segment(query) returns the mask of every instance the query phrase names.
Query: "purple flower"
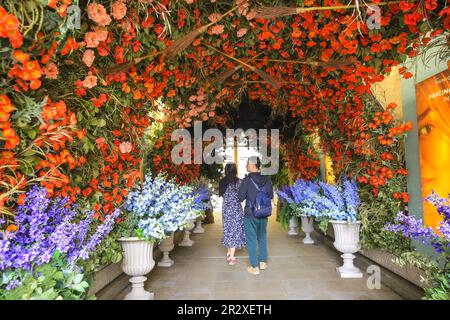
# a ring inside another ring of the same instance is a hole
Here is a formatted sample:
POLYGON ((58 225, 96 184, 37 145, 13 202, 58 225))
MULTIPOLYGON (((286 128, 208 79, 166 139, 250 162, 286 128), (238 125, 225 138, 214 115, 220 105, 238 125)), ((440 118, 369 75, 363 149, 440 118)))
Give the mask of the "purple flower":
POLYGON ((437 234, 431 227, 425 227, 421 219, 417 219, 413 216, 409 216, 402 212, 398 213, 394 220, 394 223, 389 223, 385 225, 385 229, 394 233, 401 234, 405 237, 420 241, 425 244, 430 244, 437 253, 446 255, 446 259, 449 259, 448 254, 450 247, 450 222, 449 218, 450 206, 450 198, 440 198, 437 193, 433 190, 431 194, 425 198, 426 201, 432 204, 436 207, 439 214, 443 216, 443 220, 437 228, 442 235, 437 234))
POLYGON ((17 287, 21 284, 19 280, 18 279, 14 279, 10 281, 6 287, 6 291, 7 289, 8 291, 13 289, 17 287))
POLYGON ((14 233, 4 235, 0 242, 0 271, 12 268, 17 268, 31 271, 33 267, 50 262, 55 252, 59 251, 65 258, 73 264, 80 258, 86 259, 89 255, 107 234, 111 231, 116 217, 120 214, 120 210, 115 211, 112 216, 108 216, 103 224, 99 225, 91 237, 86 241, 88 232, 91 227, 93 212, 88 213, 85 219, 77 223, 79 214, 75 205, 69 205, 69 198, 59 198, 49 199, 45 188, 35 186, 27 194, 25 203, 17 208, 15 222, 18 226, 18 230, 14 233))
POLYGON ((445 239, 450 242, 450 223, 447 219, 446 221, 443 221, 437 229, 440 231, 445 239))
POLYGON ((410 238, 416 240, 421 240, 425 244, 429 244, 436 235, 431 227, 424 227, 421 219, 417 219, 413 216, 409 216, 403 213, 404 212, 399 212, 393 221, 397 222, 395 224, 389 223, 385 225, 385 229, 397 233, 401 233, 405 237, 410 238))

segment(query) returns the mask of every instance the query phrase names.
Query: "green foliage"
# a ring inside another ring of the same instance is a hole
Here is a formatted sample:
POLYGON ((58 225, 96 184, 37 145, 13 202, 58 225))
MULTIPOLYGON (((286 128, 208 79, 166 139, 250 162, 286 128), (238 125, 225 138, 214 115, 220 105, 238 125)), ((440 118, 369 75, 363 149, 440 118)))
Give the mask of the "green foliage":
POLYGON ((284 185, 288 185, 289 183, 289 172, 287 168, 283 166, 284 167, 281 167, 275 175, 271 175, 270 177, 274 188, 277 189, 284 185))
POLYGON ((425 289, 425 296, 421 299, 428 300, 450 300, 450 273, 445 268, 440 268, 438 262, 430 259, 419 253, 414 251, 414 252, 409 251, 403 253, 395 259, 395 263, 402 267, 409 265, 414 266, 425 271, 425 277, 422 277, 421 282, 423 282, 425 289))
POLYGON ((361 227, 361 237, 360 242, 362 247, 366 249, 378 248, 385 249, 388 251, 397 255, 410 250, 410 241, 398 234, 386 231, 384 227, 387 222, 392 222, 395 214, 401 210, 397 202, 393 201, 380 192, 378 199, 371 196, 370 192, 363 190, 360 192, 361 204, 359 210, 360 217, 362 222, 361 227))
MULTIPOLYGON (((0 286, 0 300, 77 300, 86 298, 87 292, 89 288, 89 284, 86 280, 85 275, 81 270, 76 267, 72 269, 56 254, 50 262, 37 267, 31 272, 20 269, 10 270, 3 273, 0 286), (11 290, 5 290, 6 285, 12 279, 20 279, 21 284, 11 290)), ((94 297, 87 297, 91 299, 94 297)))
POLYGON ((119 262, 122 258, 122 249, 120 243, 116 240, 122 236, 121 231, 122 231, 117 225, 102 241, 90 255, 89 259, 81 262, 80 264, 89 280, 93 280, 94 273, 98 271, 102 267, 111 263, 115 263, 119 262))
POLYGON ((427 288, 425 291, 425 296, 422 298, 425 300, 450 300, 450 273, 446 272, 448 273, 436 275, 434 279, 435 281, 434 286, 431 288, 427 288))
POLYGON ((214 163, 215 164, 201 164, 200 167, 200 176, 206 179, 209 180, 210 183, 214 184, 218 184, 219 181, 222 176, 222 166, 223 165, 214 163))
POLYGON ((280 211, 279 213, 280 223, 282 228, 286 230, 289 228, 289 221, 293 216, 294 218, 294 212, 290 206, 286 203, 282 202, 281 205, 282 206, 280 211))
POLYGON ((325 217, 321 217, 321 220, 320 218, 318 226, 320 230, 321 231, 326 235, 330 219, 325 217))

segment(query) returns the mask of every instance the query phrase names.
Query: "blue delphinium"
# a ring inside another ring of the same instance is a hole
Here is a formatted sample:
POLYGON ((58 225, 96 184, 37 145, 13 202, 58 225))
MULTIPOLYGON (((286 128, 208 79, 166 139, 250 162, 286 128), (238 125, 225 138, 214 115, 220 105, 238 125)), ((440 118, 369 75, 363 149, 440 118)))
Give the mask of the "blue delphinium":
MULTIPOLYGON (((342 196, 342 190, 340 186, 336 185, 331 185, 323 182, 319 182, 319 186, 320 186, 324 196, 332 203, 329 207, 329 210, 335 212, 336 215, 340 216, 344 214, 345 210, 345 205, 344 200, 342 196)), ((340 217, 335 217, 339 220, 341 220, 340 217)))
POLYGON ((359 196, 358 194, 356 181, 352 181, 345 179, 343 183, 342 193, 345 205, 345 210, 347 217, 347 222, 353 222, 357 220, 357 212, 360 202, 359 196))
POLYGON ((142 187, 138 185, 130 192, 125 202, 124 207, 130 214, 130 220, 136 224, 132 226, 137 236, 152 241, 161 241, 175 231, 185 227, 201 213, 203 206, 198 202, 203 200, 203 192, 200 196, 191 186, 186 185, 180 186, 162 174, 154 177, 149 173, 146 177, 142 187))
POLYGON ((327 213, 324 210, 324 200, 326 203, 326 199, 321 198, 319 194, 320 190, 316 182, 306 181, 308 180, 299 179, 291 186, 285 186, 280 189, 277 193, 281 198, 284 201, 291 207, 296 216, 307 215, 307 216, 320 217, 327 213))
POLYGON ((211 193, 205 185, 201 184, 197 185, 199 186, 194 186, 193 196, 195 197, 195 208, 199 210, 200 211, 204 211, 208 209, 212 208, 211 199, 212 194, 211 193))
POLYGON ((342 221, 353 222, 357 220, 357 212, 360 201, 358 194, 356 182, 347 180, 343 181, 342 186, 336 185, 332 185, 322 182, 316 182, 299 179, 291 186, 286 186, 280 189, 277 193, 283 201, 289 204, 297 216, 304 215, 315 217, 319 219, 324 218, 324 224, 330 219, 342 221))
POLYGON ((294 203, 294 199, 293 199, 290 186, 283 186, 277 191, 277 195, 284 201, 289 204, 290 204, 294 203))

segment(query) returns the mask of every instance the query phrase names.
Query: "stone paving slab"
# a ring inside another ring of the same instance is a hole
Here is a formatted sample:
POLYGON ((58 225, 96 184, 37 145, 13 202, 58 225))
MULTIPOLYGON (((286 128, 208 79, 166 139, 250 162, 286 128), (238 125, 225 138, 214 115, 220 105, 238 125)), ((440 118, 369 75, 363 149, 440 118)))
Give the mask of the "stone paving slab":
MULTIPOLYGON (((237 250, 238 263, 233 266, 229 266, 226 261, 226 250, 220 243, 222 235, 222 225, 220 213, 215 213, 215 223, 204 225, 205 233, 201 234, 191 234, 191 239, 195 241, 193 247, 182 247, 176 246, 169 256, 176 262, 171 268, 156 267, 147 275, 148 279, 144 286, 147 290, 155 293, 155 300, 185 300, 189 299, 196 300, 218 299, 225 300, 272 300, 283 299, 298 300, 313 299, 334 300, 339 299, 362 300, 378 300, 382 299, 397 300, 402 298, 390 289, 382 285, 381 289, 368 289, 366 284, 367 276, 361 279, 341 279, 335 271, 335 267, 342 264, 339 254, 322 244, 306 245, 302 243, 302 236, 289 236, 276 220, 274 214, 270 219, 268 226, 268 269, 261 271, 260 275, 251 275, 246 270, 248 259, 246 249, 237 250)), ((129 290, 128 288, 116 298, 121 300, 129 290)))

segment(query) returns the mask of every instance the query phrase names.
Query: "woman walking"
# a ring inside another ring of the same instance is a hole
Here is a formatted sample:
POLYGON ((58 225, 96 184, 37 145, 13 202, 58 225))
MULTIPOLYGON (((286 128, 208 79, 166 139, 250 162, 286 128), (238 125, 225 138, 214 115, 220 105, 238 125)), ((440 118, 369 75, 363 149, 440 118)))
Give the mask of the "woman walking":
POLYGON ((236 264, 235 249, 245 247, 244 218, 243 211, 238 196, 238 192, 240 184, 240 180, 237 176, 237 170, 235 164, 232 163, 225 166, 225 177, 220 180, 219 185, 219 196, 223 198, 222 210, 223 230, 223 237, 221 243, 227 247, 227 260, 230 266, 236 264))

